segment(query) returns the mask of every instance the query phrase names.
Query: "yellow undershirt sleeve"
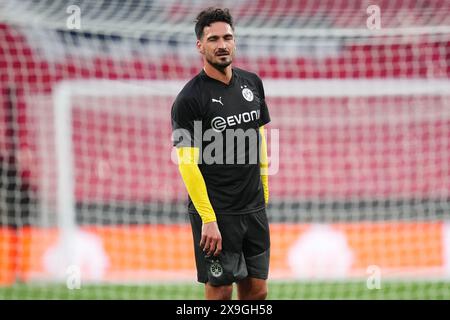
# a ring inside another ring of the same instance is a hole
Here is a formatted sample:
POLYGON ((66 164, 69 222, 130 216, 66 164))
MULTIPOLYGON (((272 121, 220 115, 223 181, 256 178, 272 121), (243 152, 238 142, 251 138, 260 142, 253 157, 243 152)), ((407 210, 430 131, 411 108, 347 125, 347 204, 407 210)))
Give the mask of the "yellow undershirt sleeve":
POLYGON ((268 174, 268 162, 267 145, 264 130, 264 126, 260 126, 259 130, 261 137, 261 145, 260 162, 261 178, 263 186, 265 202, 267 205, 269 201, 269 195, 268 174))
POLYGON ((179 169, 186 188, 191 199, 203 222, 206 223, 216 221, 216 216, 209 199, 205 182, 198 165, 199 153, 199 148, 189 147, 181 147, 177 148, 176 147, 179 164, 179 169))

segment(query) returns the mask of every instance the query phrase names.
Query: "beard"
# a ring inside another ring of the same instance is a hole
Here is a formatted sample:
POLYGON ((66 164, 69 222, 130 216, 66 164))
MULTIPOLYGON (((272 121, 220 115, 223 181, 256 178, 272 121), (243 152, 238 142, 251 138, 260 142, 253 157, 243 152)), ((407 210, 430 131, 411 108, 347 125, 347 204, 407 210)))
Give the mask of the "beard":
POLYGON ((224 73, 225 68, 229 66, 232 62, 233 58, 230 54, 230 58, 224 61, 221 61, 219 58, 219 61, 214 61, 213 58, 206 56, 206 58, 207 62, 217 70, 222 73, 224 73))

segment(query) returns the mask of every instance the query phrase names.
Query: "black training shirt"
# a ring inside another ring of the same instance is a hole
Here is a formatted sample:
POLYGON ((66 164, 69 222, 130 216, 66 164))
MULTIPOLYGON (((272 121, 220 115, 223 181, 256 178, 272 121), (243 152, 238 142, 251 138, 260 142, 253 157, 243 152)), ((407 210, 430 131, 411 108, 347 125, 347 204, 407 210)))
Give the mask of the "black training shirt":
MULTIPOLYGON (((200 159, 199 168, 205 181, 209 199, 216 214, 243 214, 257 212, 265 207, 263 187, 260 176, 259 159, 259 127, 271 121, 266 103, 262 81, 257 75, 237 68, 232 68, 232 78, 228 85, 210 77, 202 70, 199 74, 189 81, 178 95, 172 107, 172 113, 173 145, 177 147, 188 146, 195 146, 200 148, 200 159)), ((188 209, 191 214, 197 212, 189 196, 189 204, 188 209)))

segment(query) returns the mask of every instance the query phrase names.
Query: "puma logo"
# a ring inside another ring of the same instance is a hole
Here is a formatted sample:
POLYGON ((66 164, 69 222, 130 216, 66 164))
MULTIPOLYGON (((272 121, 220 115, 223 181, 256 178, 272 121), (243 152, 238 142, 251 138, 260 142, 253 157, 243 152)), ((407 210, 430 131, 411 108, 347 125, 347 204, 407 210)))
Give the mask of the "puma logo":
POLYGON ((216 102, 221 104, 223 107, 223 104, 221 100, 221 97, 218 98, 220 99, 216 99, 212 98, 212 102, 216 102))

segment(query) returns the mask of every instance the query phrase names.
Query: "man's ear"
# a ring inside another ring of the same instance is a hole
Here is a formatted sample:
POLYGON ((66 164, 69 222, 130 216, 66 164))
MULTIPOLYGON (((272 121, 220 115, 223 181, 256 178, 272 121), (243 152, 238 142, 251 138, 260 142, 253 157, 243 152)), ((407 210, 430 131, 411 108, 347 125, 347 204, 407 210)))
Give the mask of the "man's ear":
POLYGON ((197 40, 196 45, 197 49, 199 53, 204 54, 204 49, 201 42, 199 41, 201 40, 197 40))

